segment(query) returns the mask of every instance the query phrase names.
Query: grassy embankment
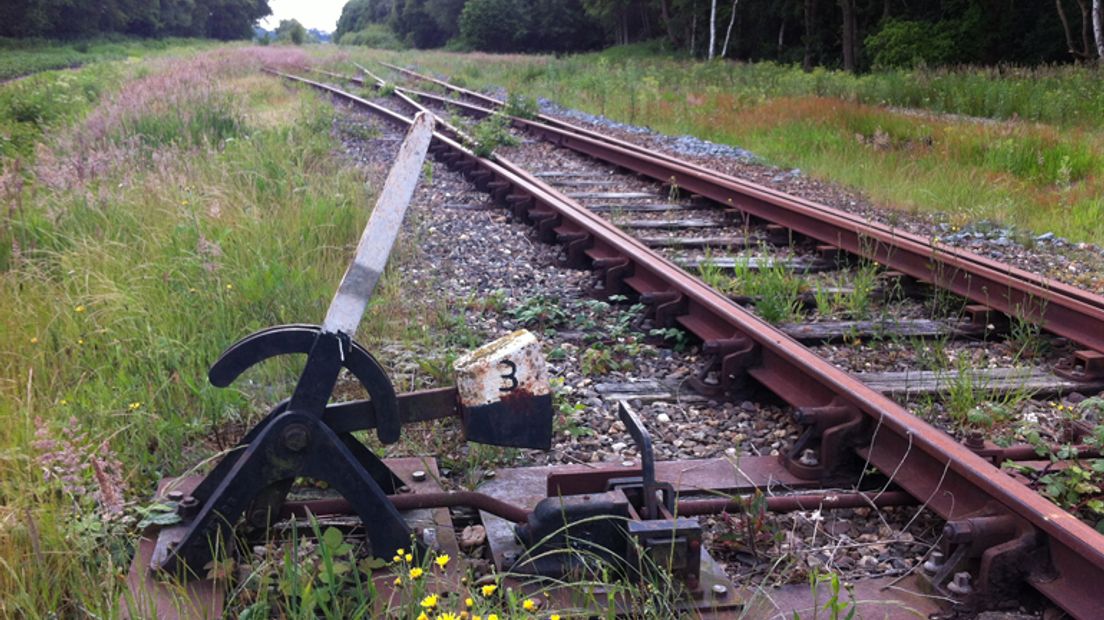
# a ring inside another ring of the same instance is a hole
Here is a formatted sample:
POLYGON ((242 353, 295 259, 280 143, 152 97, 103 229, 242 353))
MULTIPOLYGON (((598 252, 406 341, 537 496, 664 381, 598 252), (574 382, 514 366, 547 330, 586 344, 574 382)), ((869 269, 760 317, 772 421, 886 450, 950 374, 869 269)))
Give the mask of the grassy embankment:
MULTIPOLYGON (((329 104, 304 93, 301 97, 258 71, 260 65, 300 59, 297 51, 237 49, 131 63, 98 65, 67 74, 63 81, 76 85, 80 105, 49 123, 42 146, 25 149, 18 169, 14 157, 4 157, 0 227, 0 421, 0 616, 27 618, 84 615, 112 617, 142 509, 157 478, 180 473, 216 450, 211 434, 252 421, 274 394, 214 389, 205 380, 206 369, 224 347, 250 331, 274 324, 320 319, 366 218, 371 198, 357 172, 336 159, 329 104), (104 75, 113 79, 91 88, 104 75)), ((400 302, 396 284, 387 282, 371 311, 369 339, 391 334, 419 334, 433 319, 400 302)), ((10 90, 51 103, 60 76, 50 80, 0 85, 0 98, 10 90)), ((286 386, 286 366, 253 377, 270 392, 286 386)))
POLYGON ((16 39, 0 38, 0 82, 42 71, 77 67, 96 62, 141 57, 167 51, 175 52, 185 47, 209 47, 214 44, 210 41, 178 38, 156 39, 144 39, 115 36, 103 38, 63 42, 38 39, 16 39))
POLYGON ((411 52, 401 54, 350 50, 353 58, 382 58, 420 65, 470 87, 501 86, 513 92, 549 98, 561 104, 669 133, 686 133, 747 148, 774 165, 800 168, 809 174, 860 189, 878 203, 909 212, 934 212, 956 227, 987 219, 1036 233, 1052 231, 1076 241, 1104 242, 1104 74, 1099 69, 1078 67, 894 71, 859 76, 819 70, 807 74, 796 68, 769 64, 708 63, 652 55, 630 48, 564 58, 411 52))

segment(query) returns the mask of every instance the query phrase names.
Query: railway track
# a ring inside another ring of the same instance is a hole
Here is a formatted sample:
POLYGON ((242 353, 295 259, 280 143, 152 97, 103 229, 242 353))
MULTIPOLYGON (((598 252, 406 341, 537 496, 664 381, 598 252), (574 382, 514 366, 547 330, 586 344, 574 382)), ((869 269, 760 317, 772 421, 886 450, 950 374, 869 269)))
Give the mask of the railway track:
MULTIPOLYGON (((723 380, 748 375, 793 406, 809 431, 787 458, 787 468, 800 477, 824 480, 855 455, 884 472, 892 472, 892 481, 948 521, 946 535, 973 544, 1003 529, 1003 541, 988 540, 979 552, 984 566, 975 581, 980 591, 1001 589, 992 560, 1046 556, 1047 574, 1011 571, 1077 617, 1095 617, 1103 609, 1086 595, 1104 575, 1104 538, 992 464, 1012 452, 997 456, 967 448, 917 418, 897 404, 825 362, 692 277, 542 180, 501 156, 493 162, 474 157, 458 143, 440 136, 433 151, 536 227, 544 240, 564 244, 567 264, 595 269, 603 294, 632 293, 648 305, 657 325, 677 325, 699 337, 723 380)), ((766 220, 869 259, 987 305, 985 309, 1013 311, 1014 305, 1036 297, 1047 301, 1035 319, 1047 329, 1098 352, 1099 323, 1104 299, 980 257, 862 222, 829 209, 727 179, 576 128, 553 127, 540 122, 512 119, 522 130, 619 167, 663 181, 766 220), (804 225, 767 211, 767 205, 784 201, 795 203, 779 210, 822 222, 804 225), (878 250, 865 249, 861 239, 875 239, 888 247, 878 250), (731 202, 717 190, 741 195, 731 202)), ((432 101, 484 117, 492 112, 418 91, 416 101, 406 97, 411 108, 432 101)), ((1082 377, 1092 372, 1094 354, 1080 353, 1082 377)))
MULTIPOLYGON (((551 143, 543 170, 496 153, 484 159, 469 150, 463 128, 444 122, 444 106, 483 118, 493 110, 397 87, 394 104, 369 101, 322 82, 280 73, 282 77, 322 90, 405 130, 412 122, 398 107, 439 117, 429 153, 533 227, 542 241, 562 245, 562 266, 593 272, 591 295, 607 299, 631 298, 646 307, 645 330, 679 329, 697 338, 704 362, 693 385, 708 398, 763 389, 789 406, 802 434, 780 456, 741 457, 737 476, 728 460, 655 462, 649 436, 625 404, 620 417, 635 439, 641 458, 644 503, 638 509, 644 524, 665 514, 670 519, 744 509, 754 494, 781 484, 795 494, 769 498, 767 510, 916 504, 945 520, 937 551, 928 556, 922 580, 934 596, 965 612, 1001 607, 1020 598, 1025 583, 1078 619, 1104 616, 1104 603, 1092 594, 1094 585, 1104 582, 1104 536, 1029 488, 1030 470, 1048 468, 1028 445, 999 446, 972 435, 962 442, 922 420, 887 395, 818 355, 798 339, 815 342, 860 334, 857 324, 810 335, 799 325, 775 327, 749 309, 757 299, 735 299, 691 274, 719 270, 828 272, 843 280, 857 268, 840 258, 847 253, 884 265, 891 273, 882 282, 917 280, 985 305, 971 308, 973 324, 910 324, 916 338, 982 332, 1002 314, 1018 314, 1079 345, 1065 371, 1073 386, 1093 385, 1104 344, 1104 299, 969 254, 947 248, 654 153, 546 118, 512 120, 514 127, 551 143), (668 195, 625 189, 624 169, 667 185, 668 195), (727 264, 705 249, 722 251, 752 247, 761 254, 727 264), (578 155, 603 162, 597 177, 578 155), (998 466, 1009 459, 1024 468, 1011 474, 998 466), (780 236, 812 240, 791 247, 780 236), (708 499, 716 491, 735 499, 708 499), (687 238, 683 230, 709 231, 687 238), (660 486, 679 497, 668 501, 660 486), (661 496, 667 507, 652 505, 661 496)), ((491 555, 499 571, 515 568, 519 552, 511 524, 527 518, 530 529, 545 496, 599 494, 626 472, 620 464, 599 466, 506 470, 469 497, 420 495, 420 508, 461 504, 481 508, 491 555)), ((710 613, 738 613, 740 602, 721 593, 733 584, 709 561, 685 577, 690 588, 714 593, 697 604, 710 613)), ((319 511, 320 504, 293 504, 285 512, 319 511)), ((349 512, 349 504, 327 503, 323 512, 349 512)), ((470 91, 456 91, 487 105, 502 105, 470 91)), ((1098 457, 1091 446, 1079 447, 1081 458, 1098 457)), ((396 507, 417 504, 396 497, 396 507)))

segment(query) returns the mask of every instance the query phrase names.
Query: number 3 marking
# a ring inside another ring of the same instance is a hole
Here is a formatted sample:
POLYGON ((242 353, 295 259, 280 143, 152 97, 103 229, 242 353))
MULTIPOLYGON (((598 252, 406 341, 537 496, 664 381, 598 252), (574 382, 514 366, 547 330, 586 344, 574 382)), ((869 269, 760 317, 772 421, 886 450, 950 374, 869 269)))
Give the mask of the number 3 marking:
POLYGON ((516 376, 517 367, 515 363, 509 360, 504 360, 499 362, 499 365, 504 365, 509 368, 509 372, 499 376, 503 379, 511 382, 511 385, 507 387, 500 387, 500 392, 507 392, 512 391, 518 387, 519 383, 516 376))

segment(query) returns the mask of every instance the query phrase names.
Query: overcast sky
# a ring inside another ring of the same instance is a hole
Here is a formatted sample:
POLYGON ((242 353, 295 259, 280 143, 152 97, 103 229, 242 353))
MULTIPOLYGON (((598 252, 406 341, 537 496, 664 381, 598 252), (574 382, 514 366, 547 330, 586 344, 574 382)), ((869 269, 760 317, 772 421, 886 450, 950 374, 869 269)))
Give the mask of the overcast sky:
POLYGON ((312 28, 331 33, 335 28, 342 9, 347 0, 269 0, 268 4, 273 14, 260 21, 262 27, 272 30, 284 19, 296 19, 308 29, 312 28))

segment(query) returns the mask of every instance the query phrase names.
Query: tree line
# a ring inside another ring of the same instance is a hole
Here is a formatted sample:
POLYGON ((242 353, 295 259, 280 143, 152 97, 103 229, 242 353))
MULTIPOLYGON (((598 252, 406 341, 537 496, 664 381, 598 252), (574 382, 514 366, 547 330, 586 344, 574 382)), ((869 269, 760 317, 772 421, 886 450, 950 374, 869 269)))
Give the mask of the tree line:
POLYGON ((345 6, 333 37, 339 42, 429 48, 445 46, 499 52, 571 52, 643 41, 660 41, 665 47, 698 56, 797 63, 808 69, 819 66, 853 71, 879 67, 960 64, 1035 64, 1059 62, 1104 62, 1104 0, 770 0, 350 0, 345 6))
POLYGON ((0 36, 17 38, 38 37, 69 39, 112 33, 149 37, 176 36, 210 38, 227 40, 251 37, 253 24, 259 19, 272 13, 266 0, 1 0, 0 5, 0 36))

